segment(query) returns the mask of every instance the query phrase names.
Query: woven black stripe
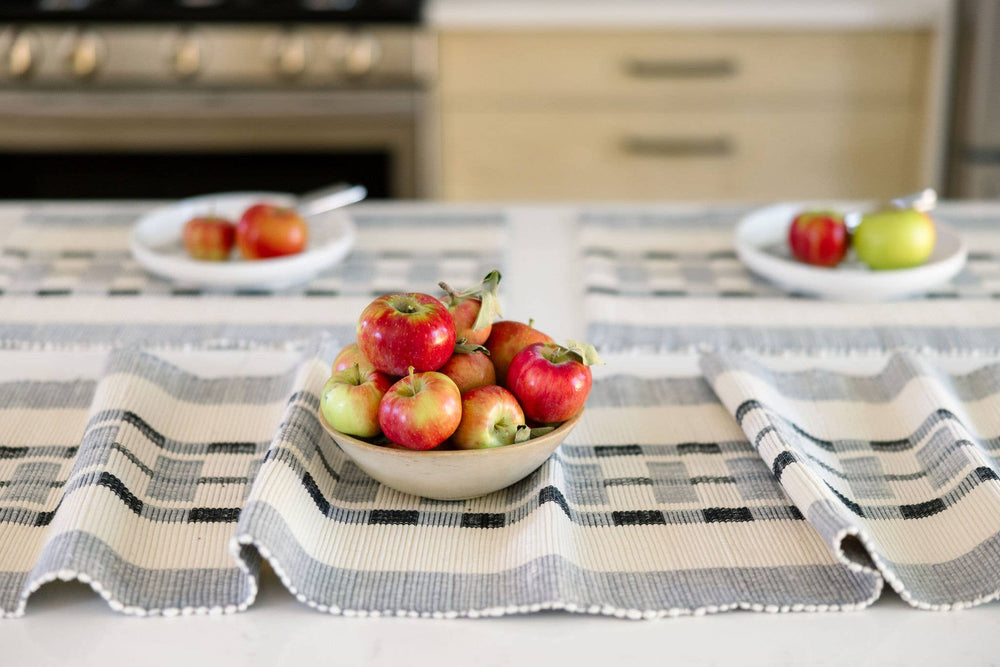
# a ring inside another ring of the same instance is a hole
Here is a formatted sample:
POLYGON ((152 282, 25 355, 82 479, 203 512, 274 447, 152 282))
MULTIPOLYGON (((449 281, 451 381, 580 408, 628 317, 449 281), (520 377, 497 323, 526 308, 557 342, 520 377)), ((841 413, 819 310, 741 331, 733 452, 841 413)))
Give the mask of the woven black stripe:
POLYGON ((755 449, 759 449, 761 441, 768 435, 771 433, 777 433, 777 429, 771 425, 767 425, 756 434, 753 445, 755 449))
POLYGON ((256 444, 251 442, 215 442, 208 445, 207 454, 252 454, 256 452, 256 444))
POLYGON ((329 516, 330 504, 325 498, 311 475, 307 471, 302 478, 302 482, 305 487, 307 492, 310 496, 320 511, 325 516, 329 516))
POLYGON ((372 524, 405 525, 417 525, 419 522, 419 511, 415 510, 399 510, 377 509, 370 512, 368 523, 372 524))
POLYGON ((985 482, 991 480, 1000 481, 1000 476, 991 468, 985 466, 975 469, 974 473, 980 482, 985 482))
POLYGON ((225 523, 232 523, 237 521, 239 517, 241 508, 213 508, 203 507, 201 508, 192 508, 189 512, 188 517, 188 521, 193 523, 202 522, 225 523))
POLYGON ((119 478, 108 472, 102 472, 95 485, 107 487, 114 492, 131 510, 137 514, 141 513, 143 506, 143 502, 130 491, 119 478))
POLYGON ((749 522, 754 520, 750 509, 746 507, 731 508, 723 507, 715 507, 702 510, 706 522, 710 523, 717 522, 749 522))
POLYGON ((616 486, 627 486, 648 485, 652 485, 653 483, 652 479, 648 477, 622 477, 618 478, 609 478, 603 480, 603 486, 607 487, 616 486))
POLYGON ((642 450, 640 446, 635 443, 630 445, 604 446, 595 446, 594 449, 595 456, 599 458, 622 456, 642 456, 642 450))
POLYGON ((826 485, 844 505, 859 517, 864 517, 865 515, 860 505, 844 496, 828 483, 826 485))
POLYGON ((904 519, 918 519, 928 517, 946 510, 946 505, 942 499, 937 498, 922 503, 899 506, 901 514, 904 519))
POLYGON ((698 454, 721 454, 722 452, 718 443, 710 442, 712 443, 682 443, 677 445, 677 451, 678 455, 698 454))
POLYGON ((0 459, 6 459, 23 458, 28 454, 29 448, 27 447, 18 447, 0 446, 0 459))
POLYGON ((615 526, 638 525, 665 525, 666 521, 663 512, 655 510, 638 510, 634 511, 616 511, 612 513, 613 522, 615 526))
POLYGON ((122 421, 131 425, 139 430, 148 439, 160 448, 164 447, 166 440, 165 436, 155 429, 137 414, 131 411, 123 411, 120 417, 122 421))
POLYGON ((69 289, 40 289, 35 291, 35 295, 39 297, 58 297, 71 295, 72 291, 69 289))
POLYGON ((548 502, 554 502, 558 504, 563 511, 568 517, 572 518, 572 514, 565 498, 560 490, 555 487, 550 485, 543 488, 539 491, 539 497, 538 501, 540 506, 548 502))
POLYGON ((697 476, 689 478, 689 483, 693 485, 698 484, 735 484, 736 482, 735 478, 728 476, 697 476))
POLYGON ((501 528, 505 526, 506 519, 504 514, 500 513, 463 513, 461 519, 461 526, 468 528, 501 528))
POLYGON ((772 467, 773 473, 780 482, 780 480, 785 468, 789 465, 797 461, 796 457, 790 451, 783 451, 774 459, 772 467))
POLYGON ((749 399, 740 404, 735 411, 734 416, 737 423, 741 426, 745 418, 747 413, 754 409, 763 408, 763 405, 755 399, 749 399))
POLYGON ((124 296, 137 296, 141 294, 141 290, 132 288, 128 289, 114 289, 109 289, 106 294, 111 297, 124 296))

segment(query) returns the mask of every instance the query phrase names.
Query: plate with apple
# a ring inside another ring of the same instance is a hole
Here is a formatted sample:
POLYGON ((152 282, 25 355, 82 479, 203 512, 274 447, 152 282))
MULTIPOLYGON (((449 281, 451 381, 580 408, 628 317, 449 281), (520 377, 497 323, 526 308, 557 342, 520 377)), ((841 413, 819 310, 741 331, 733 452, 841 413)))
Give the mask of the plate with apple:
POLYGON ((308 281, 320 272, 342 260, 352 248, 356 235, 356 229, 351 217, 342 210, 329 210, 306 217, 298 208, 302 201, 291 194, 271 192, 233 192, 188 198, 150 212, 138 221, 130 235, 130 251, 139 265, 155 275, 186 285, 224 289, 244 288, 281 289, 308 281))
POLYGON ((832 208, 802 203, 782 203, 755 210, 742 219, 736 228, 735 245, 737 256, 751 271, 788 290, 834 300, 865 301, 882 301, 917 295, 946 283, 964 267, 967 254, 966 243, 954 230, 933 220, 926 206, 886 206, 844 214, 832 208))

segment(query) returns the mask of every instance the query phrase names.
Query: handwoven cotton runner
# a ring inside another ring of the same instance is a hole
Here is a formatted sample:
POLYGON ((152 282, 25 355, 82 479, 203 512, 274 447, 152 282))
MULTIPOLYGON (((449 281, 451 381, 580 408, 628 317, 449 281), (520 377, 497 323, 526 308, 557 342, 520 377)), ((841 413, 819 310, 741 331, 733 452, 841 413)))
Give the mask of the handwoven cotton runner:
POLYGON ((1000 450, 1000 362, 986 363, 967 373, 949 375, 912 353, 894 354, 879 371, 867 374, 838 373, 828 369, 780 370, 789 360, 764 363, 749 356, 731 353, 706 354, 701 361, 705 375, 789 496, 841 558, 861 571, 879 571, 906 601, 925 609, 959 608, 995 599, 1000 595, 1000 479, 997 455, 1000 450), (844 541, 851 535, 859 538, 867 554, 849 554, 844 541))
MULTIPOLYGON (((23 613, 29 592, 55 577, 88 581, 119 610, 137 614, 209 613, 244 609, 254 598, 260 553, 269 558, 289 589, 308 605, 334 613, 486 616, 553 608, 640 618, 741 608, 778 611, 856 608, 872 602, 882 585, 877 575, 844 567, 791 502, 703 380, 697 377, 661 378, 610 377, 597 381, 584 419, 556 455, 528 479, 504 491, 471 501, 439 502, 412 497, 381 486, 359 471, 321 430, 316 415, 318 396, 337 346, 327 342, 294 359, 279 373, 259 375, 259 367, 276 365, 260 352, 174 352, 172 361, 134 349, 113 351, 94 380, 3 383, 7 397, 20 397, 0 411, 0 483, 4 521, 0 525, 0 606, 8 616, 23 613)), ((17 357, 36 352, 3 352, 7 367, 18 365, 17 357)))

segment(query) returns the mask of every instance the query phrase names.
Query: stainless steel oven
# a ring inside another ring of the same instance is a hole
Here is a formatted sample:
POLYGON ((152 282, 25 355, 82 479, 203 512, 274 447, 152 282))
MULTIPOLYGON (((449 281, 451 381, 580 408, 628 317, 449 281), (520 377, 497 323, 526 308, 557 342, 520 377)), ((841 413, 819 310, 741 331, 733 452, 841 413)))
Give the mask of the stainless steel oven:
MULTIPOLYGON (((74 3, 55 20, 42 12, 36 21, 11 21, 0 29, 0 197, 171 197, 231 189, 269 189, 303 191, 341 180, 363 184, 374 197, 414 197, 423 193, 418 177, 418 132, 424 100, 419 56, 421 33, 413 21, 365 22, 317 19, 317 12, 336 5, 315 0, 303 3, 282 22, 268 20, 276 3, 240 2, 241 15, 224 11, 226 2, 133 2, 127 6, 144 21, 95 20, 86 9, 114 17, 114 3, 74 3), (138 12, 147 4, 173 10, 165 15, 138 12), (256 7, 251 21, 245 12, 256 7)), ((339 8, 350 7, 349 0, 340 0, 339 8)))

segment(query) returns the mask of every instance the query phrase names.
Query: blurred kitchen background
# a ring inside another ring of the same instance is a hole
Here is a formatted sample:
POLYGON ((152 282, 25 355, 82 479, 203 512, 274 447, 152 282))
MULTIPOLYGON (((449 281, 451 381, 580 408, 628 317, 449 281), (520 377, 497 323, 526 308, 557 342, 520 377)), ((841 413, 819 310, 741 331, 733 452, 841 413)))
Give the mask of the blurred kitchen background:
POLYGON ((375 198, 430 198, 461 201, 764 200, 815 198, 884 198, 934 185, 948 197, 1000 198, 1000 0, 48 0, 1 0, 0 13, 0 198, 170 198, 224 190, 307 190, 339 181, 364 184, 375 198))

